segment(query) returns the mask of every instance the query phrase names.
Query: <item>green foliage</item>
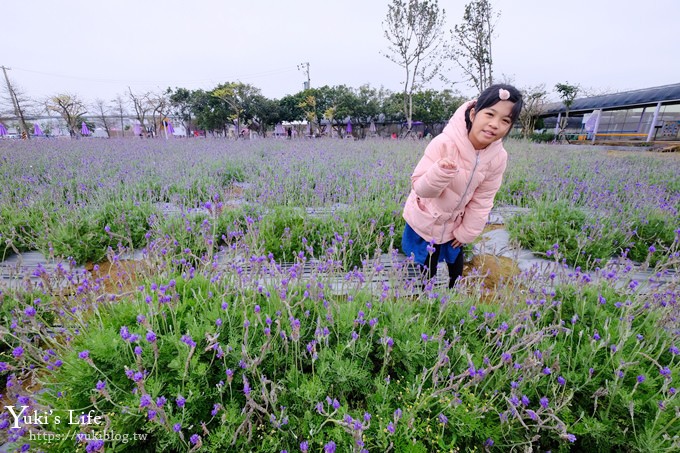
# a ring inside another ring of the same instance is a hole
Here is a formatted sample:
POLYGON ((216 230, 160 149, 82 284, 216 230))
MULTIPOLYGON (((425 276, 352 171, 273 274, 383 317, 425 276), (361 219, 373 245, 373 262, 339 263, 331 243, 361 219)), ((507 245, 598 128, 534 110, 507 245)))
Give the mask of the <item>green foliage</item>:
POLYGON ((37 206, 27 207, 19 209, 15 207, 5 206, 0 206, 0 258, 5 257, 9 254, 15 252, 22 252, 36 249, 36 242, 42 231, 44 231, 44 224, 48 222, 43 217, 47 215, 42 208, 37 206))
POLYGON ((649 258, 649 265, 654 266, 665 257, 664 251, 669 249, 675 240, 677 224, 672 221, 669 216, 659 211, 653 211, 644 219, 637 219, 633 222, 631 227, 634 232, 632 239, 633 244, 627 256, 634 261, 643 262, 649 258), (652 253, 649 247, 654 247, 655 251, 652 253))
POLYGON ((149 220, 154 212, 153 206, 148 202, 142 202, 130 200, 119 200, 117 201, 107 201, 82 210, 61 212, 58 217, 54 218, 46 235, 39 247, 48 254, 51 250, 55 256, 69 257, 80 264, 88 262, 99 262, 103 260, 110 246, 116 252, 120 247, 139 248, 145 244, 146 240, 145 236, 150 227, 149 220))
MULTIPOLYGON (((672 333, 659 327, 662 313, 644 308, 644 301, 604 284, 596 286, 561 285, 538 300, 510 309, 463 300, 403 299, 376 301, 368 292, 358 292, 350 299, 327 296, 317 288, 289 285, 286 296, 262 291, 223 291, 221 283, 201 277, 186 279, 178 277, 148 283, 132 298, 98 306, 69 342, 50 341, 63 363, 44 377, 38 405, 54 410, 47 429, 62 436, 79 428, 54 421, 56 414, 66 421, 72 409, 101 416, 109 432, 130 435, 127 445, 115 441, 107 446, 145 451, 183 451, 191 448, 190 436, 199 435, 206 451, 242 450, 259 451, 295 451, 304 440, 316 451, 332 439, 341 451, 351 451, 357 431, 369 450, 384 451, 391 445, 403 451, 433 451, 439 449, 482 450, 491 438, 498 448, 509 449, 527 443, 540 450, 596 449, 602 451, 669 447, 672 440, 663 437, 677 425, 674 415, 680 404, 669 387, 680 372, 669 349, 672 333), (133 433, 148 435, 145 441, 131 439, 133 433), (573 445, 567 440, 570 433, 576 435, 573 445)), ((42 443, 52 451, 72 451, 77 443, 72 437, 58 445, 42 443)), ((100 434, 104 424, 79 430, 100 434)), ((77 326, 67 321, 65 337, 77 326)))
POLYGON ((596 220, 588 217, 583 210, 565 201, 559 200, 552 202, 539 201, 535 203, 530 213, 514 216, 508 222, 508 230, 512 238, 516 240, 523 246, 537 253, 550 255, 557 254, 565 259, 570 266, 579 266, 585 269, 590 269, 600 264, 602 260, 609 259, 620 251, 626 238, 624 233, 615 228, 611 228, 608 219, 596 220))
POLYGON ((517 206, 528 207, 535 199, 535 195, 540 187, 538 183, 529 179, 523 178, 506 181, 497 192, 495 200, 499 203, 505 203, 517 206))
POLYGON ((529 136, 529 140, 532 142, 539 143, 552 142, 555 138, 555 134, 551 132, 545 132, 541 133, 531 133, 529 136))

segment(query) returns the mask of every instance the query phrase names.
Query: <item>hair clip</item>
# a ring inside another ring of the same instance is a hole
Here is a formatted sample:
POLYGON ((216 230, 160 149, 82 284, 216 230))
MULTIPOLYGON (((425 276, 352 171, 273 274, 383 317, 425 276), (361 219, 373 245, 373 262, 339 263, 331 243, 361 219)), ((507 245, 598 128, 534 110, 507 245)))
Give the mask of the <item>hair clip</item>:
POLYGON ((510 93, 509 91, 502 88, 500 88, 499 91, 499 98, 502 100, 508 100, 510 97, 510 93))

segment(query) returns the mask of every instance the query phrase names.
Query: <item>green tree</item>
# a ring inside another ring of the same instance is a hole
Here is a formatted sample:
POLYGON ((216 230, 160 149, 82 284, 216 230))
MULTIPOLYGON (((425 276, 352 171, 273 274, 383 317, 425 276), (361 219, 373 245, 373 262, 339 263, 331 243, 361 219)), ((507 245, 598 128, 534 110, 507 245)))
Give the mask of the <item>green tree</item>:
POLYGON ((192 92, 185 88, 177 88, 173 89, 168 86, 166 93, 169 98, 172 115, 180 120, 188 135, 190 133, 189 126, 191 119, 193 102, 192 101, 192 92))
POLYGON ((423 122, 433 131, 434 123, 446 123, 460 106, 464 103, 464 99, 451 90, 436 91, 438 90, 426 90, 415 93, 413 97, 414 111, 414 118, 423 122))
POLYGON ((262 134, 262 136, 266 136, 267 126, 272 126, 283 120, 279 101, 267 98, 263 96, 256 96, 253 100, 251 108, 255 124, 254 125, 256 130, 262 134))
POLYGON ((494 22, 500 14, 494 15, 490 0, 474 0, 466 5, 462 23, 455 26, 451 34, 451 41, 454 45, 447 47, 447 53, 462 69, 469 82, 481 92, 493 83, 492 37, 495 26, 494 22))
POLYGON ((570 108, 579 92, 581 88, 577 85, 570 85, 568 82, 563 84, 559 83, 555 85, 555 89, 565 106, 565 115, 561 119, 559 126, 559 131, 557 135, 560 140, 565 140, 566 138, 565 132, 568 122, 570 108))
POLYGON ((286 121, 293 121, 297 120, 302 121, 305 117, 305 111, 300 106, 304 99, 303 93, 301 92, 295 94, 284 96, 279 102, 279 106, 282 119, 286 121))
POLYGON ((210 94, 224 104, 228 113, 228 120, 235 121, 237 136, 240 134, 242 124, 246 124, 254 118, 253 113, 253 106, 257 97, 262 96, 260 89, 249 84, 245 84, 240 82, 230 82, 218 85, 210 94))
POLYGON ((225 104, 208 92, 199 89, 192 92, 191 101, 191 109, 195 116, 197 125, 202 129, 208 131, 214 131, 218 130, 226 133, 226 125, 230 114, 225 104))
POLYGON ((383 24, 384 34, 389 43, 388 53, 382 54, 405 70, 405 79, 403 85, 403 109, 408 128, 406 134, 410 133, 413 113, 412 98, 413 93, 428 82, 438 74, 441 68, 440 51, 442 47, 442 30, 445 18, 445 11, 439 8, 437 0, 428 1, 414 0, 393 0, 391 5, 388 5, 388 13, 383 24))

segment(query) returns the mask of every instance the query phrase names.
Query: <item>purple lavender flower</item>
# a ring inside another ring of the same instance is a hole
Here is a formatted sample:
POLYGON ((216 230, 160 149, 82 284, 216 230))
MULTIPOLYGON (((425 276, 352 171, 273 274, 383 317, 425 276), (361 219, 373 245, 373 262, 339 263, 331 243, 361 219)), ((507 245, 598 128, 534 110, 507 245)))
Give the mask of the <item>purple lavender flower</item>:
POLYGON ((129 340, 130 336, 131 336, 127 326, 122 326, 120 329, 120 335, 123 340, 129 340))
POLYGON ((442 425, 446 425, 448 423, 448 419, 444 414, 440 413, 438 416, 438 420, 442 425))
POLYGON ((250 388, 249 382, 245 376, 244 374, 243 376, 244 387, 243 390, 244 394, 247 396, 249 395, 251 391, 251 386, 250 388))
POLYGON ((24 349, 20 346, 18 346, 13 349, 12 353, 15 358, 19 358, 23 355, 24 351, 24 349))
POLYGON ((190 440, 191 444, 196 445, 200 440, 200 436, 196 434, 193 434, 190 438, 190 440))
POLYGON ((157 336, 156 335, 153 331, 149 330, 146 335, 146 339, 148 342, 153 343, 157 340, 157 336))
POLYGON ((186 334, 181 337, 181 341, 187 345, 191 347, 196 347, 196 343, 195 342, 190 335, 186 334))
POLYGON ((99 380, 96 385, 96 389, 101 391, 101 390, 105 389, 106 385, 107 384, 103 381, 99 380))
POLYGON ((300 449, 302 453, 307 453, 309 450, 309 445, 307 441, 304 441, 300 443, 300 449))
POLYGON ((539 400, 541 407, 546 408, 548 408, 549 404, 549 400, 547 397, 543 397, 539 400))
POLYGON ((36 311, 34 307, 33 306, 29 306, 24 310, 24 314, 29 317, 33 317, 36 315, 36 311))
POLYGON ((335 442, 331 441, 330 442, 324 445, 324 453, 335 453, 336 451, 336 446, 335 442))
POLYGON ((643 383, 646 379, 644 375, 638 375, 637 378, 636 377, 638 383, 643 383))
POLYGON ((184 408, 186 400, 181 394, 177 396, 176 401, 177 406, 181 408, 184 408))
POLYGON ((181 430, 181 423, 175 423, 173 426, 173 431, 176 432, 180 432, 181 430))
POLYGON ((87 359, 89 356, 89 351, 87 350, 82 350, 78 355, 79 358, 82 359, 87 359))
POLYGON ((145 407, 149 406, 152 402, 152 401, 151 397, 147 394, 143 394, 140 399, 140 407, 145 407))

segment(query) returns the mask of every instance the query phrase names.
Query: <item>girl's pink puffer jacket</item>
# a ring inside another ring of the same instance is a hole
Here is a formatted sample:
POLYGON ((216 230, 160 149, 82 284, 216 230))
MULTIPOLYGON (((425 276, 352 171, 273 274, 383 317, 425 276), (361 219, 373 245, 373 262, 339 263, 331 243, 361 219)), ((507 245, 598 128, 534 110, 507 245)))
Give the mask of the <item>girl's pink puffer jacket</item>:
POLYGON ((502 144, 502 140, 497 140, 484 149, 477 152, 469 140, 465 122, 465 110, 475 102, 471 100, 459 108, 444 129, 443 133, 434 138, 427 147, 423 156, 411 176, 412 188, 404 207, 403 216, 407 223, 423 238, 436 244, 442 244, 457 239, 463 244, 470 243, 482 232, 493 204, 494 197, 500 186, 507 163, 507 153, 502 144), (458 170, 442 169, 436 163, 445 156, 458 164, 458 170))

